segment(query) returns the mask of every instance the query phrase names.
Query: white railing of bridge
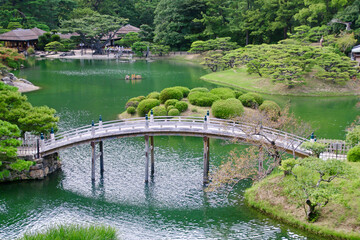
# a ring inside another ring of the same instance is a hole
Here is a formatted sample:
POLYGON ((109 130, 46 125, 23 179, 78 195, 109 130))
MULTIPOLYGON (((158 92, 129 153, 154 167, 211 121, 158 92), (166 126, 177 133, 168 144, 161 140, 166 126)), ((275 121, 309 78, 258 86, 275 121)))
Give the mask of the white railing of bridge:
MULTIPOLYGON (((67 131, 61 132, 54 135, 49 139, 40 141, 40 153, 46 153, 83 142, 91 141, 95 139, 108 138, 112 136, 129 135, 141 135, 150 134, 158 132, 171 132, 188 133, 195 135, 209 135, 228 138, 239 138, 249 139, 250 133, 254 133, 255 128, 258 132, 260 125, 236 121, 213 118, 191 117, 182 116, 174 117, 164 116, 166 117, 155 117, 151 116, 147 121, 145 118, 134 118, 122 120, 117 120, 97 123, 93 125, 89 125, 67 131)), ((283 148, 288 149, 307 154, 307 151, 299 148, 300 143, 309 140, 286 132, 271 128, 265 127, 261 127, 261 134, 274 141, 283 148)), ((264 136, 254 135, 251 140, 259 141, 263 140, 264 136)))

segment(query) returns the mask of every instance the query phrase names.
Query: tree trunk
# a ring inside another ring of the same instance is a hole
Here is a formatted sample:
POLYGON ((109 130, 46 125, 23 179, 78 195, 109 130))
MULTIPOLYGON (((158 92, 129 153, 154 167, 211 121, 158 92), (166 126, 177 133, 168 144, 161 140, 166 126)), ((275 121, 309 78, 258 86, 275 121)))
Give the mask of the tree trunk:
POLYGON ((315 208, 316 208, 316 204, 313 204, 308 198, 306 201, 307 206, 308 204, 307 215, 308 221, 312 221, 318 216, 317 212, 315 208))
POLYGON ((246 30, 246 45, 250 44, 249 43, 249 32, 250 31, 246 30))

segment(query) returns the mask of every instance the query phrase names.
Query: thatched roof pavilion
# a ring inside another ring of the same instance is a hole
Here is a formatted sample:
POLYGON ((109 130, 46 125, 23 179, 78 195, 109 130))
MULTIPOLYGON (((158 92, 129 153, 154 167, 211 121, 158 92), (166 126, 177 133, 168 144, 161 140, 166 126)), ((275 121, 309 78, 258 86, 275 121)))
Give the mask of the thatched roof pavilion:
MULTIPOLYGON (((115 37, 111 40, 110 45, 113 46, 115 41, 119 40, 128 33, 131 32, 140 32, 140 28, 138 28, 129 24, 128 24, 124 26, 117 31, 115 37)), ((105 37, 101 39, 103 40, 107 40, 107 38, 105 37)))
POLYGON ((29 29, 23 29, 19 28, 5 33, 4 34, 0 34, 0 41, 4 41, 6 47, 15 48, 16 48, 20 51, 26 50, 29 47, 36 47, 39 35, 40 36, 47 32, 37 28, 29 29))

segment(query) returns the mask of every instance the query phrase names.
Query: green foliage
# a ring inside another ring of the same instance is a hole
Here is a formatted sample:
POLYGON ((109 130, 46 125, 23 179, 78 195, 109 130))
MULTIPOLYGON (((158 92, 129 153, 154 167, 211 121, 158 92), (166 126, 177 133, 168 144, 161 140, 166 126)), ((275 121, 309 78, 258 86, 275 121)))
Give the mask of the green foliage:
POLYGON ((299 161, 293 158, 291 158, 283 160, 280 167, 278 168, 283 171, 284 171, 285 175, 288 175, 289 172, 292 172, 293 168, 298 164, 299 164, 299 161))
POLYGON ((9 176, 10 176, 10 171, 8 170, 2 170, 4 171, 0 171, 0 179, 3 179, 9 176))
POLYGON ((177 108, 173 105, 169 105, 166 109, 168 113, 171 109, 175 109, 177 108))
POLYGON ((160 93, 158 92, 150 92, 152 93, 148 94, 146 98, 149 99, 159 99, 160 95, 160 93))
POLYGON ((126 109, 127 113, 132 115, 136 113, 136 111, 135 107, 131 106, 126 109))
POLYGON ((31 166, 35 165, 35 162, 31 161, 26 161, 21 159, 17 159, 16 162, 12 163, 9 165, 12 170, 16 170, 16 171, 20 172, 24 170, 29 170, 31 166))
POLYGON ((204 57, 204 61, 201 64, 205 66, 205 67, 209 69, 213 72, 215 72, 219 70, 223 70, 226 69, 226 62, 224 58, 224 52, 220 50, 215 50, 217 51, 208 51, 204 57))
POLYGON ((150 50, 153 55, 163 56, 168 54, 170 51, 170 46, 158 44, 151 44, 150 46, 150 50))
POLYGON ((190 93, 197 92, 195 91, 202 92, 209 92, 209 90, 207 88, 203 87, 199 87, 191 89, 190 93))
POLYGON ((350 149, 347 154, 347 160, 350 162, 360 162, 360 146, 358 146, 360 145, 356 146, 350 149))
POLYGON ((212 105, 213 103, 214 102, 220 99, 219 97, 211 93, 207 92, 204 92, 196 91, 195 92, 191 92, 188 97, 188 101, 189 100, 191 104, 199 106, 203 106, 203 107, 207 106, 208 107, 212 105))
POLYGON ((175 87, 173 88, 166 88, 161 91, 159 99, 160 99, 161 103, 165 103, 168 99, 174 99, 181 100, 183 98, 183 94, 182 90, 179 89, 175 87))
POLYGON ((246 93, 246 91, 242 90, 238 90, 234 91, 235 93, 235 98, 237 98, 237 99, 242 95, 246 93))
POLYGON ((26 234, 19 240, 52 240, 56 239, 77 240, 81 239, 84 240, 91 240, 95 239, 108 240, 114 240, 118 239, 117 236, 116 231, 114 228, 102 226, 92 226, 86 227, 75 225, 71 225, 69 226, 59 226, 55 228, 48 229, 45 233, 30 234, 26 234))
POLYGON ((127 47, 132 47, 132 45, 136 42, 140 42, 141 40, 138 33, 134 32, 129 32, 121 39, 115 42, 116 45, 127 47))
POLYGON ((13 69, 20 69, 21 64, 24 63, 25 59, 25 57, 21 54, 18 53, 17 49, 8 48, 4 47, 0 47, 0 63, 13 69))
POLYGON ((165 106, 167 108, 169 107, 167 106, 173 105, 171 106, 175 106, 175 104, 180 100, 174 99, 168 99, 167 101, 166 99, 165 106))
POLYGON ((23 131, 31 132, 37 135, 39 135, 42 133, 46 134, 50 132, 51 128, 53 128, 56 132, 58 128, 56 123, 59 121, 59 117, 55 117, 56 110, 48 107, 46 106, 41 106, 39 107, 32 107, 30 111, 25 114, 27 115, 20 117, 18 118, 19 128, 23 131))
POLYGON ((17 147, 21 146, 21 141, 17 139, 20 135, 20 130, 17 125, 4 121, 0 120, 0 160, 3 159, 12 158, 16 157, 17 153, 17 147))
MULTIPOLYGON (((165 107, 163 106, 157 106, 153 108, 152 107, 153 113, 153 115, 156 116, 167 116, 167 111, 165 107)), ((149 117, 151 112, 151 111, 149 111, 148 114, 149 117)))
POLYGON ((145 99, 139 103, 137 107, 137 111, 139 115, 140 116, 144 116, 153 108, 160 105, 160 101, 156 99, 145 99))
POLYGON ((34 48, 30 47, 27 49, 27 53, 30 55, 36 54, 35 53, 35 52, 34 48))
POLYGON ((46 45, 44 49, 46 50, 44 51, 52 51, 56 52, 59 51, 63 51, 64 47, 65 46, 61 43, 57 41, 53 41, 55 42, 51 42, 47 44, 46 45))
POLYGON ((134 51, 137 57, 142 57, 145 51, 147 51, 147 49, 149 46, 150 45, 146 42, 135 42, 132 46, 132 51, 134 51))
POLYGON ((210 91, 210 93, 211 93, 217 96, 221 99, 235 98, 235 93, 232 89, 228 88, 215 88, 210 91))
POLYGON ((260 111, 264 111, 266 113, 277 115, 279 115, 281 111, 281 109, 279 105, 276 102, 268 100, 266 100, 260 105, 259 109, 260 111))
POLYGON ((37 49, 42 50, 44 50, 45 46, 49 43, 51 42, 51 33, 48 32, 38 37, 37 49))
POLYGON ((212 39, 205 41, 196 41, 192 43, 189 52, 194 53, 201 53, 212 50, 218 50, 227 51, 236 49, 238 47, 236 42, 231 42, 231 38, 229 37, 223 37, 225 38, 220 38, 212 39))
POLYGON ((136 108, 143 99, 144 101, 145 97, 143 96, 137 96, 139 97, 135 97, 128 100, 125 106, 126 109, 131 106, 136 108))
POLYGON ((50 30, 49 26, 45 25, 47 24, 40 24, 42 23, 38 24, 37 23, 36 27, 47 32, 51 31, 50 30))
POLYGON ((176 102, 175 107, 177 109, 181 112, 183 112, 187 110, 188 109, 188 105, 187 103, 183 101, 178 101, 180 102, 176 102))
POLYGON ((227 119, 232 118, 243 115, 244 110, 243 106, 239 100, 234 98, 230 98, 228 99, 215 101, 212 105, 211 110, 213 115, 217 118, 227 119))
POLYGON ((168 113, 169 116, 179 116, 180 115, 180 111, 177 109, 170 109, 168 113))
POLYGON ((9 22, 9 25, 8 23, 7 29, 14 30, 14 29, 23 28, 23 26, 18 22, 9 22))
POLYGON ((190 92, 190 89, 186 87, 178 86, 172 88, 180 90, 183 94, 184 99, 186 97, 187 97, 190 92))
POLYGON ((346 142, 352 146, 354 146, 360 143, 360 125, 358 125, 349 130, 346 136, 346 142))
POLYGON ((350 52, 352 47, 357 43, 357 41, 354 36, 354 33, 350 33, 352 34, 345 34, 336 40, 336 47, 339 48, 340 51, 344 53, 348 53, 350 52))
POLYGON ((251 92, 244 94, 239 97, 239 99, 243 105, 247 107, 256 108, 264 102, 263 97, 259 94, 251 92))
POLYGON ((318 157, 320 157, 320 154, 326 150, 327 146, 326 144, 317 142, 309 142, 311 141, 302 143, 301 147, 302 147, 307 150, 311 151, 313 156, 318 157))

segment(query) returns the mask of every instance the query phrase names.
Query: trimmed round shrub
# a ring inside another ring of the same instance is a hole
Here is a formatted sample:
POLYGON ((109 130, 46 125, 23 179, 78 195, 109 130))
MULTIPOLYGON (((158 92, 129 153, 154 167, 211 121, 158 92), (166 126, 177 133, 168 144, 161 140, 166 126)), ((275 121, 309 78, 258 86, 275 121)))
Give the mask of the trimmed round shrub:
POLYGON ((347 154, 347 160, 350 162, 360 162, 360 146, 358 145, 354 147, 349 150, 347 154))
POLYGON ((143 96, 137 96, 139 97, 135 97, 128 100, 125 106, 126 109, 131 106, 136 108, 141 101, 145 99, 145 97, 143 96))
POLYGON ((145 116, 146 112, 147 113, 153 108, 160 105, 160 101, 156 99, 146 99, 142 101, 138 104, 137 111, 139 115, 140 116, 145 116))
POLYGON ((168 112, 172 109, 176 109, 176 107, 172 105, 168 106, 166 109, 168 112))
POLYGON ((27 49, 27 53, 30 55, 35 54, 35 52, 34 48, 30 47, 27 49))
POLYGON ((179 101, 176 99, 170 99, 165 102, 165 107, 168 108, 168 106, 173 105, 171 106, 175 106, 175 104, 179 101))
MULTIPOLYGON (((164 106, 157 106, 153 108, 152 107, 153 112, 153 116, 167 116, 167 112, 164 106)), ((148 115, 149 117, 151 113, 151 109, 148 113, 148 115)))
POLYGON ((213 103, 212 107, 211 108, 212 114, 217 118, 227 119, 242 115, 244 111, 244 108, 240 100, 234 98, 230 98, 230 99, 223 100, 219 100, 213 103))
POLYGON ((179 110, 181 112, 183 112, 187 110, 188 109, 188 105, 187 103, 183 101, 180 101, 175 104, 175 108, 179 110))
POLYGON ((131 107, 133 106, 129 107, 126 109, 127 113, 132 115, 135 114, 136 110, 135 107, 131 107))
POLYGON ((357 145, 360 141, 360 125, 356 126, 352 129, 349 131, 348 132, 346 136, 346 142, 352 146, 353 146, 357 145))
POLYGON ((245 90, 237 90, 233 92, 235 92, 235 98, 237 98, 237 99, 242 95, 248 92, 244 91, 245 90))
POLYGON ((197 91, 189 94, 188 98, 191 104, 199 106, 211 106, 215 101, 219 100, 219 97, 215 95, 208 92, 201 92, 197 91))
POLYGON ((159 98, 161 102, 161 103, 165 103, 168 99, 174 99, 181 100, 183 97, 183 93, 179 89, 173 88, 166 88, 161 91, 159 98))
POLYGON ((179 110, 177 109, 171 109, 168 113, 169 116, 179 116, 180 114, 179 110))
POLYGON ((158 92, 150 92, 152 93, 148 94, 146 98, 149 99, 159 99, 160 93, 158 92))
POLYGON ((262 104, 263 102, 264 101, 262 96, 256 93, 250 92, 252 93, 247 93, 240 96, 239 99, 242 103, 243 105, 247 107, 256 108, 262 104))
POLYGON ((221 99, 224 99, 235 98, 235 93, 232 89, 228 88, 215 88, 210 91, 210 93, 211 93, 217 96, 221 99))
POLYGON ((209 90, 207 88, 203 87, 199 87, 191 89, 190 93, 197 92, 209 92, 209 90))
POLYGON ((281 109, 279 105, 276 102, 268 100, 266 100, 260 105, 259 110, 261 111, 265 111, 267 113, 280 114, 281 109))
POLYGON ((177 86, 172 88, 180 90, 183 94, 183 97, 187 97, 190 92, 190 89, 186 87, 181 86, 177 86))

